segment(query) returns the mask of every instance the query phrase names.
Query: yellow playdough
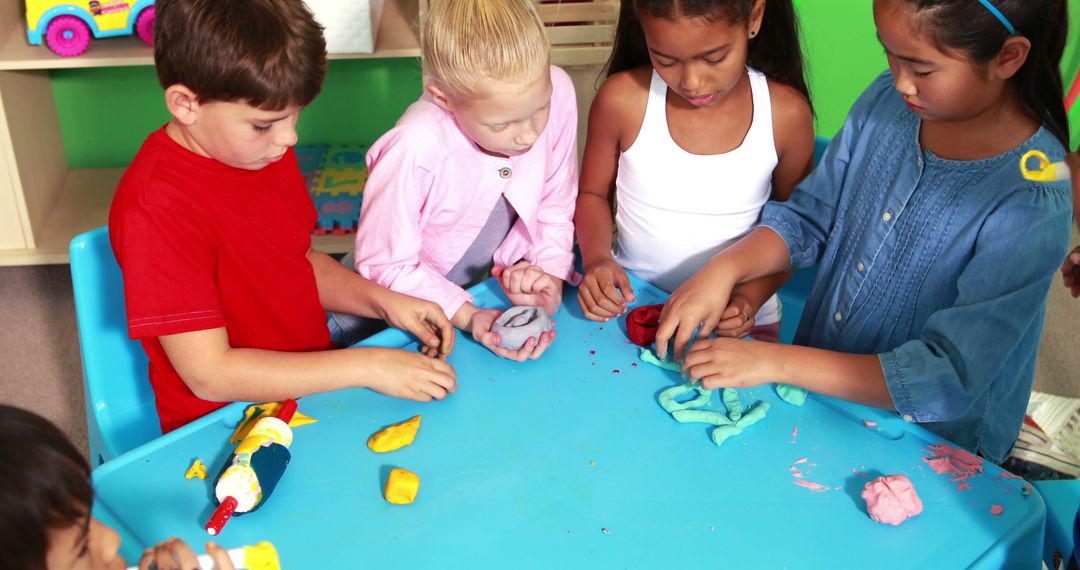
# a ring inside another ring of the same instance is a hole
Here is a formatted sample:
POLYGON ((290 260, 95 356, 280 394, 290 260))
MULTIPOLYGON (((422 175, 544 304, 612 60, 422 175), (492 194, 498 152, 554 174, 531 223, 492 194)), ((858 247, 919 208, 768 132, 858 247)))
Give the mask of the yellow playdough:
POLYGON ((420 482, 418 475, 405 469, 396 468, 391 471, 387 481, 384 493, 385 498, 389 503, 396 504, 410 504, 414 501, 418 491, 420 482))
POLYGON ((185 479, 190 479, 196 477, 201 480, 206 479, 206 466, 202 464, 200 460, 196 459, 189 469, 185 472, 185 479))
MULTIPOLYGON (((281 405, 279 402, 269 402, 271 403, 253 404, 245 409, 244 416, 240 423, 234 431, 230 439, 230 444, 236 444, 245 438, 248 433, 261 418, 269 416, 275 416, 281 405)), ((293 428, 317 422, 317 420, 297 411, 294 414, 288 425, 293 428)))
POLYGON ((277 551, 272 543, 264 541, 244 548, 245 559, 244 563, 249 570, 280 570, 281 567, 277 551))
POLYGON ((372 451, 383 453, 396 450, 411 444, 414 440, 420 426, 421 416, 416 416, 398 424, 392 425, 372 435, 368 440, 367 445, 372 451))

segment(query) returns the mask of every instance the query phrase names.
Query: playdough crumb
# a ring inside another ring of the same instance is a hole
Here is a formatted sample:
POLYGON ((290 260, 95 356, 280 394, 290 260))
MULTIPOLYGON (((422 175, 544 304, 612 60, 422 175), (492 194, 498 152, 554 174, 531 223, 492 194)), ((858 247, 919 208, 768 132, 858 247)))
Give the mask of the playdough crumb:
POLYGON ((990 507, 990 513, 995 516, 999 516, 1005 511, 1002 505, 995 504, 990 507))
POLYGON ((387 427, 372 435, 368 440, 367 445, 373 451, 381 453, 397 450, 410 444, 414 441, 421 422, 421 416, 415 416, 408 420, 387 427))
POLYGON ((204 481, 206 477, 206 466, 197 458, 186 472, 184 477, 187 479, 197 478, 204 481))
POLYGON ((417 494, 420 482, 418 475, 405 469, 395 468, 391 472, 387 480, 384 495, 387 502, 394 504, 410 504, 414 501, 417 494))
POLYGON ((809 460, 805 457, 803 457, 798 459, 793 463, 796 464, 800 464, 805 463, 809 460))
POLYGON ((593 460, 590 462, 590 466, 592 467, 596 467, 597 463, 595 460, 593 460))
POLYGON ((596 354, 596 350, 590 350, 589 353, 590 355, 594 355, 596 354))
POLYGON ((792 438, 797 437, 799 429, 798 426, 795 426, 792 431, 791 436, 792 438))
POLYGON ((798 486, 804 487, 816 492, 826 491, 829 487, 820 484, 815 482, 809 481, 802 479, 797 479, 792 483, 798 486))
POLYGON ((606 527, 601 529, 602 533, 603 533, 606 535, 611 535, 611 531, 607 528, 606 527))
POLYGON ((612 372, 614 374, 619 374, 620 372, 620 370, 618 369, 613 369, 612 372))
POLYGON ((909 479, 903 475, 896 474, 878 477, 870 481, 865 485, 861 495, 866 502, 867 512, 871 519, 880 523, 894 525, 899 525, 911 517, 920 514, 923 509, 922 503, 909 479))
POLYGON ((877 426, 877 421, 867 420, 864 419, 863 422, 864 425, 869 428, 873 428, 877 426))

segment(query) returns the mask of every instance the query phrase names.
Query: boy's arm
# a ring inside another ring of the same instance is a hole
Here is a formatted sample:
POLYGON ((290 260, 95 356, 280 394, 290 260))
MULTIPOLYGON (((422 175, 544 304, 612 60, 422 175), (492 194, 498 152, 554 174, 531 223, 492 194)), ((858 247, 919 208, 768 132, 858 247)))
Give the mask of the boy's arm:
POLYGON ((307 253, 314 272, 321 304, 326 310, 382 319, 393 326, 415 335, 423 344, 443 358, 452 352, 455 336, 453 327, 437 304, 388 290, 348 269, 326 254, 312 249, 307 253))
POLYGON ((381 348, 365 348, 308 352, 285 352, 231 347, 224 327, 158 337, 162 346, 175 370, 197 397, 209 401, 267 401, 301 397, 311 394, 352 387, 366 387, 391 396, 424 401, 443 398, 456 389, 456 375, 450 365, 442 361, 409 351, 381 348))

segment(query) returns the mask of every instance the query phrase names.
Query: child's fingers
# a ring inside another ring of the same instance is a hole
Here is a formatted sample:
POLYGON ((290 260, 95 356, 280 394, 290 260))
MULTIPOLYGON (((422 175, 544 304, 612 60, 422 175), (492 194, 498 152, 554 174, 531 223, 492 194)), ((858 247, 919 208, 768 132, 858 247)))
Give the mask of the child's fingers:
POLYGON ((209 540, 206 544, 206 552, 214 563, 215 570, 236 570, 226 550, 209 540))
POLYGON ((748 321, 745 320, 741 312, 737 316, 724 319, 717 324, 715 331, 719 334, 728 334, 744 328, 748 321))
POLYGON ((525 359, 539 359, 553 341, 556 335, 555 331, 548 331, 541 334, 539 338, 530 338, 522 348, 521 350, 525 359))
POLYGON ((633 288, 626 273, 622 271, 617 271, 614 276, 614 280, 616 285, 619 289, 623 297, 627 302, 631 303, 635 301, 635 297, 633 288))
POLYGON ((618 315, 618 314, 603 308, 596 302, 593 290, 589 287, 583 286, 579 289, 578 296, 586 316, 592 320, 601 320, 605 321, 618 315))

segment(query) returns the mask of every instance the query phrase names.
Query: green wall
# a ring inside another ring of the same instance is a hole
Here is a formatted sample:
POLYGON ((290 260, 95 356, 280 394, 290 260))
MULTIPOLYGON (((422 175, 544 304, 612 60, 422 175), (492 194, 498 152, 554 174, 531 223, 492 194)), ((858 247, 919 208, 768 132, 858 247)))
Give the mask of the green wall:
MULTIPOLYGON (((168 120, 153 67, 139 67, 53 70, 51 77, 69 168, 126 166, 148 132, 168 120)), ((795 0, 801 21, 819 135, 831 137, 838 131, 852 103, 873 78, 887 67, 883 51, 876 39, 870 0, 795 0)), ((406 107, 420 95, 421 87, 419 64, 416 59, 332 60, 323 92, 302 115, 299 127, 301 143, 370 143, 391 127, 406 107)), ((1073 25, 1062 66, 1066 90, 1080 67, 1080 25, 1073 25)), ((1070 115, 1074 145, 1080 142, 1080 104, 1070 115)), ((1070 14, 1080 14, 1080 0, 1069 0, 1070 14)))
MULTIPOLYGON (((126 166, 148 133, 166 122, 168 117, 153 67, 135 67, 57 70, 51 73, 53 91, 69 168, 116 167, 126 166)), ((298 127, 301 143, 339 143, 352 142, 371 143, 394 124, 405 108, 419 97, 421 90, 419 61, 415 59, 382 59, 378 60, 339 60, 331 62, 322 94, 302 114, 298 127)))

